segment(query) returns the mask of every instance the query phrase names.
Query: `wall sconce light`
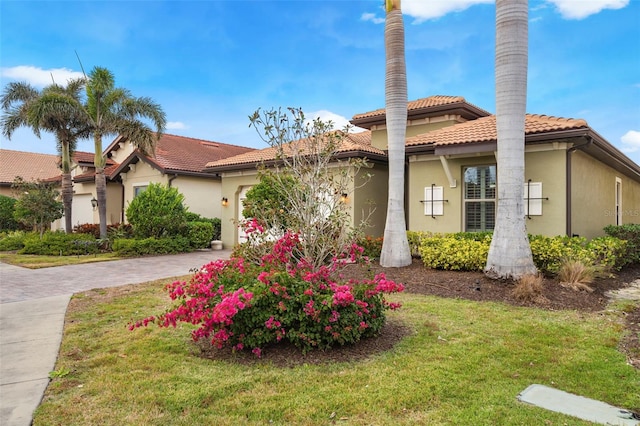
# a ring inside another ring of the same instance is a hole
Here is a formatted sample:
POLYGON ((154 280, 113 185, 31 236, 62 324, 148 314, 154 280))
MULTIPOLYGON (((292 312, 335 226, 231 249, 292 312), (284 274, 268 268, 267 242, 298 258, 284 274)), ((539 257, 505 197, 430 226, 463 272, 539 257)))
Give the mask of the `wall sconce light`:
POLYGON ((342 193, 340 199, 341 202, 346 203, 348 200, 348 194, 346 193, 342 193))
POLYGON ((94 196, 91 200, 91 204, 94 211, 98 206, 98 201, 94 196))
POLYGON ((226 207, 228 204, 228 199, 225 197, 223 197, 221 201, 222 205, 222 206, 226 207))

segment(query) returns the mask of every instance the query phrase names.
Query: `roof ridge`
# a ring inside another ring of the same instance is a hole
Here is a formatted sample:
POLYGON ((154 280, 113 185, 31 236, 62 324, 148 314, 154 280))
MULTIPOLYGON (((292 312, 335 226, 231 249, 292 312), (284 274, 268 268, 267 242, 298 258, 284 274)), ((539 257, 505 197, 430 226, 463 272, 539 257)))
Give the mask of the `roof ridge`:
POLYGON ((188 139, 195 141, 209 143, 234 147, 236 147, 248 149, 257 149, 255 148, 249 147, 241 145, 233 144, 222 142, 211 140, 207 140, 205 139, 186 136, 178 135, 170 133, 163 133, 163 136, 170 136, 179 138, 188 139))

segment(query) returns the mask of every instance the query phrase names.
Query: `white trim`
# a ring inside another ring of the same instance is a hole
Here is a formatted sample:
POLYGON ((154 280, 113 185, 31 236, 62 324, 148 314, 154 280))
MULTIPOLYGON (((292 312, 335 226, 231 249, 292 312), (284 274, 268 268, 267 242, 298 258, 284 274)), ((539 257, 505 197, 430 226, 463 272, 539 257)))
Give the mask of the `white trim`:
POLYGON ((616 225, 622 225, 623 223, 622 195, 622 179, 618 177, 615 177, 614 198, 614 209, 616 220, 616 225))

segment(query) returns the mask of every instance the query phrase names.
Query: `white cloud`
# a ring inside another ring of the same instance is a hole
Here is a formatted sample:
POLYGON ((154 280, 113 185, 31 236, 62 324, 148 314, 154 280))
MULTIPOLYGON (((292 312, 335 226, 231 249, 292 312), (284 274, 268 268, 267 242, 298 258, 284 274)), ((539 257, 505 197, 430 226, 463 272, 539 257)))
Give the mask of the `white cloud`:
POLYGON ((636 152, 640 151, 640 131, 630 130, 621 137, 622 145, 623 143, 622 151, 628 153, 636 152))
MULTIPOLYGON (((343 116, 339 115, 327 110, 321 110, 315 112, 305 113, 307 119, 311 120, 319 118, 324 122, 331 121, 333 124, 333 128, 337 130, 343 130, 345 126, 350 125, 349 120, 343 116)), ((367 130, 357 127, 353 126, 349 129, 351 133, 357 133, 367 130)))
POLYGON ((361 17, 361 20, 366 21, 370 21, 374 23, 375 24, 380 24, 385 22, 385 18, 379 18, 373 13, 363 13, 361 17))
POLYGON ((550 3, 554 4, 556 8, 564 19, 574 19, 579 20, 600 12, 605 9, 620 9, 628 5, 630 0, 546 0, 550 3))
POLYGON ((170 129, 172 130, 179 129, 186 129, 189 127, 184 124, 184 123, 177 121, 174 122, 170 121, 166 123, 166 129, 170 129))
POLYGON ((494 0, 458 0, 436 1, 412 0, 404 0, 402 3, 402 9, 403 13, 416 19, 414 23, 418 23, 426 20, 439 18, 451 12, 461 12, 477 4, 490 4, 494 3, 494 0))
POLYGON ((30 84, 37 87, 43 87, 48 85, 55 81, 56 83, 64 85, 71 79, 84 77, 83 73, 64 68, 43 69, 38 67, 22 65, 23 66, 7 67, 0 68, 0 74, 2 77, 18 81, 25 81, 30 84))

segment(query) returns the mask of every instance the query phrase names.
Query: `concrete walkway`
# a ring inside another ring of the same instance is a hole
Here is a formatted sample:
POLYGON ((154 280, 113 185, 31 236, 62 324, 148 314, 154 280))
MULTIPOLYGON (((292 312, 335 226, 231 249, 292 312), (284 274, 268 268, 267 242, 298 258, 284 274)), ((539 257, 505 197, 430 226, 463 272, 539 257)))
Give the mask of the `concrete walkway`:
POLYGON ((48 374, 54 369, 62 337, 65 313, 72 294, 96 288, 112 287, 189 274, 190 269, 197 268, 215 259, 228 258, 231 251, 210 251, 206 250, 186 254, 141 258, 39 269, 33 270, 0 263, 0 426, 28 426, 49 382, 48 374))

